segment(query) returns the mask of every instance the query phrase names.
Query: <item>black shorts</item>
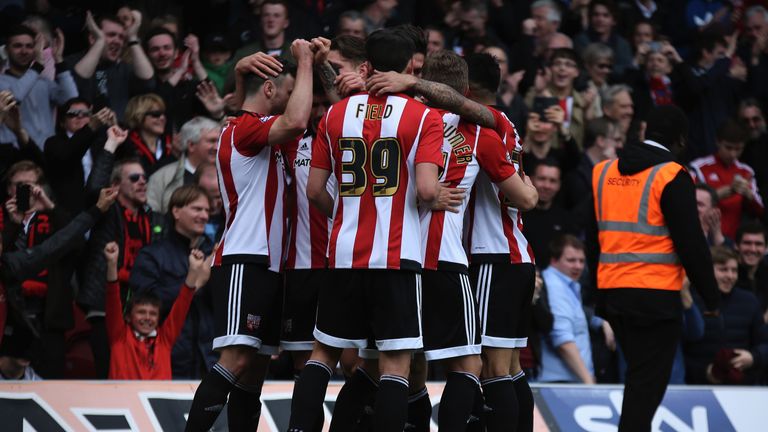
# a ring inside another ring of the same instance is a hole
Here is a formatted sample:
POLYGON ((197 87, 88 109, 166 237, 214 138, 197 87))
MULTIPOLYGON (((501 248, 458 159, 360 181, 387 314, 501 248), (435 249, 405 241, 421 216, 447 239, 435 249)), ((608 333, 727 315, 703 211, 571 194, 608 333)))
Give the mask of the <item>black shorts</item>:
POLYGON ((424 337, 424 353, 427 360, 436 360, 477 354, 481 353, 480 336, 478 329, 477 307, 473 294, 468 275, 460 272, 423 270, 422 275, 423 292, 422 305, 422 321, 424 337))
POLYGON ((283 295, 282 278, 280 274, 268 270, 267 266, 261 264, 243 263, 241 264, 225 264, 212 268, 211 281, 216 336, 213 341, 213 350, 229 346, 242 345, 253 347, 263 354, 270 355, 278 353, 281 323, 281 315, 283 295))
POLYGON ((316 340, 326 345, 339 348, 365 348, 369 337, 375 340, 378 351, 391 351, 422 348, 421 315, 421 275, 413 271, 401 270, 336 269, 330 270, 327 282, 320 287, 317 318, 314 334, 316 340))
POLYGON ((283 303, 283 310, 282 331, 280 343, 282 349, 288 351, 312 351, 314 340, 313 332, 317 310, 318 295, 320 288, 327 279, 328 269, 299 269, 297 270, 286 270, 284 274, 285 286, 285 295, 283 303))
POLYGON ((470 266, 470 277, 478 305, 478 309, 482 334, 482 346, 497 348, 519 348, 526 347, 529 333, 532 307, 531 303, 535 284, 535 268, 533 264, 527 263, 518 264, 502 263, 480 263, 470 266))

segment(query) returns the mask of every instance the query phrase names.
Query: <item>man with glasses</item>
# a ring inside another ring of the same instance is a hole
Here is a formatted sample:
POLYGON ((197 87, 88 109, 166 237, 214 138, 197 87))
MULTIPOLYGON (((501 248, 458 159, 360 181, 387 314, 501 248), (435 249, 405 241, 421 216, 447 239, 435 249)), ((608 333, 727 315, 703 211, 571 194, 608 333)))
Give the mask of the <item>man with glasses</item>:
POLYGON ((764 202, 768 202, 768 164, 764 163, 768 160, 768 136, 764 111, 757 100, 753 98, 747 98, 740 103, 738 113, 738 121, 749 131, 749 139, 746 144, 741 160, 754 169, 756 183, 764 202))

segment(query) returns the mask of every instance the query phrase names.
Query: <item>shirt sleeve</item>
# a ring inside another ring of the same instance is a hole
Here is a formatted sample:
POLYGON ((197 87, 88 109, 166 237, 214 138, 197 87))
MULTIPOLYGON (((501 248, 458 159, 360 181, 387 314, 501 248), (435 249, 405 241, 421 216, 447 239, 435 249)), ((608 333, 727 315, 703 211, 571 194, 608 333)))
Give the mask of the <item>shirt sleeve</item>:
POLYGON ((432 163, 441 168, 445 167, 441 150, 443 141, 443 128, 442 119, 436 110, 429 110, 425 117, 422 125, 418 147, 416 151, 415 164, 426 163, 432 163))
POLYGON ((332 164, 330 144, 327 132, 327 127, 328 117, 331 111, 329 110, 321 120, 319 123, 316 137, 312 142, 312 156, 310 166, 316 168, 332 171, 332 164))
POLYGON ((492 182, 498 183, 510 177, 516 173, 515 168, 507 151, 498 135, 492 131, 487 129, 481 129, 480 135, 476 147, 476 155, 480 166, 488 175, 492 182))
POLYGON ((232 126, 232 136, 235 148, 242 154, 246 156, 254 156, 259 153, 261 149, 268 146, 269 131, 274 123, 280 116, 260 116, 253 114, 243 114, 232 126))
POLYGON ((110 345, 117 341, 125 332, 126 323, 123 317, 122 304, 120 297, 120 286, 117 281, 107 282, 106 292, 105 313, 106 329, 110 345))
POLYGON ((566 293, 562 291, 567 288, 559 287, 559 282, 550 277, 547 286, 549 293, 548 298, 551 312, 553 316, 553 325, 550 334, 552 345, 556 348, 568 342, 575 342, 574 321, 573 323, 574 315, 566 300, 562 298, 566 293))
POLYGON ((170 312, 162 325, 160 332, 161 336, 168 346, 173 346, 182 329, 189 309, 194 296, 194 290, 185 284, 179 289, 179 294, 174 302, 170 312))

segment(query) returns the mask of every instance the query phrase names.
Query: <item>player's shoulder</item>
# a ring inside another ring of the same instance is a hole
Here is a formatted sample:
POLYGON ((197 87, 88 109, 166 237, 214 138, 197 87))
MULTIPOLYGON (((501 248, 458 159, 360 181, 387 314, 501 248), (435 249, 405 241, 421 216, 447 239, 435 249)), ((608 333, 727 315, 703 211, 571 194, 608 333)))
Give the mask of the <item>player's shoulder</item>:
POLYGON ((236 126, 257 126, 268 123, 272 120, 280 116, 278 115, 270 115, 247 111, 239 111, 235 116, 229 118, 225 127, 236 126))

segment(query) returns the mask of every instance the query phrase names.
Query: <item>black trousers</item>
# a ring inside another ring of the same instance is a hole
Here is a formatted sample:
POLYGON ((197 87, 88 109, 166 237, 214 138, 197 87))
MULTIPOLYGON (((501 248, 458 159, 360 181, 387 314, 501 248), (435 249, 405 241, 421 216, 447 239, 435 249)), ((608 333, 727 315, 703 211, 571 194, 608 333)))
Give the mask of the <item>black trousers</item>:
POLYGON ((653 417, 664 396, 671 373, 675 354, 681 337, 682 327, 681 317, 676 318, 656 318, 636 315, 618 308, 612 308, 610 302, 603 313, 613 329, 617 340, 626 358, 627 366, 622 412, 619 427, 620 432, 639 431, 646 432, 650 431, 653 417))

